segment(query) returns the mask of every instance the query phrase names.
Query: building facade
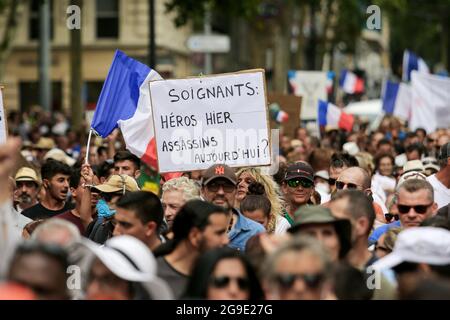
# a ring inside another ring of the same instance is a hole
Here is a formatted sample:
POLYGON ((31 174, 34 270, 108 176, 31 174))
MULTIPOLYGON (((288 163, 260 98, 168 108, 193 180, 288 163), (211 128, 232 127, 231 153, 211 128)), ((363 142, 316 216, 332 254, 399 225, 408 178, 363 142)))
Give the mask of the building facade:
MULTIPOLYGON (((81 10, 82 58, 83 98, 87 111, 94 108, 116 49, 122 50, 130 56, 146 64, 149 41, 149 17, 148 0, 84 0, 81 10)), ((18 12, 20 16, 13 44, 12 51, 7 60, 4 76, 2 80, 4 101, 7 110, 18 110, 24 112, 39 103, 38 68, 38 43, 39 33, 38 0, 28 0, 21 4, 18 12)), ((70 31, 66 23, 70 16, 67 12, 69 0, 50 0, 51 30, 51 66, 49 74, 52 82, 52 110, 70 110, 70 31)), ((177 29, 173 23, 173 15, 165 12, 164 0, 155 0, 155 19, 156 53, 157 61, 156 70, 165 78, 184 77, 191 74, 190 54, 186 46, 186 41, 192 30, 189 26, 177 29)), ((5 17, 0 17, 0 32, 5 26, 5 17)))

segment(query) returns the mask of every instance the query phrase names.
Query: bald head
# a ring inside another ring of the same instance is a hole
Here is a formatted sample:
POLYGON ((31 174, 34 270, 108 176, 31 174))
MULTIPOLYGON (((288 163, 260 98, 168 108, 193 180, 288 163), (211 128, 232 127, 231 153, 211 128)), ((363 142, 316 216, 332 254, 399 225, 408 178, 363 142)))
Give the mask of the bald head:
POLYGON ((367 171, 359 167, 350 167, 341 172, 337 180, 343 182, 347 184, 351 183, 357 185, 359 189, 363 190, 370 189, 371 185, 371 179, 367 171))

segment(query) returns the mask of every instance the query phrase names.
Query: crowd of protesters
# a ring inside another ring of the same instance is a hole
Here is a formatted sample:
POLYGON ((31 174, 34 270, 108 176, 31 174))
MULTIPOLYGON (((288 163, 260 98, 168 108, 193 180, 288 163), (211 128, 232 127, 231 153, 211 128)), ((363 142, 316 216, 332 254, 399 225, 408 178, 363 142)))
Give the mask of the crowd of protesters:
POLYGON ((370 131, 367 124, 359 122, 351 133, 330 127, 322 128, 320 138, 302 126, 292 132, 280 132, 279 171, 272 176, 257 167, 232 168, 224 164, 216 164, 203 171, 160 174, 127 150, 118 130, 106 139, 94 138, 86 151, 86 134, 73 131, 62 113, 55 115, 56 122, 47 114, 34 109, 30 114, 12 113, 8 120, 10 137, 0 148, 0 297, 10 299, 230 299, 238 300, 289 299, 450 299, 450 128, 427 132, 421 128, 411 132, 398 118, 386 116, 375 131, 370 131), (157 187, 150 190, 144 186, 149 181, 156 181, 157 187))

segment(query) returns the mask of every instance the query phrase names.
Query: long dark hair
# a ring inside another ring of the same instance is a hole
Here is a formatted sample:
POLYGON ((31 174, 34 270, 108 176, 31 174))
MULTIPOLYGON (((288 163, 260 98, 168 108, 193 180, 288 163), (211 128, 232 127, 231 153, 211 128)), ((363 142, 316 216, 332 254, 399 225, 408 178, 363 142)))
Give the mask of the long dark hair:
POLYGON ((198 258, 194 267, 183 297, 189 299, 207 299, 207 290, 210 282, 210 278, 219 262, 224 259, 238 259, 243 265, 246 272, 249 283, 249 300, 260 300, 264 298, 263 290, 254 270, 246 256, 245 256, 238 251, 227 247, 210 250, 205 253, 198 258))

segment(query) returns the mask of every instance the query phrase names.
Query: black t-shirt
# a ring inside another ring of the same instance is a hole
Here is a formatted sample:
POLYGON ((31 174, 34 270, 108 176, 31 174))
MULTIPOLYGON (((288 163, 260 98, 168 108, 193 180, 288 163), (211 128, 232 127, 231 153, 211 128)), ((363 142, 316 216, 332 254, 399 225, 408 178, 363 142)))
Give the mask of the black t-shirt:
POLYGON ((75 208, 75 204, 70 202, 66 202, 64 207, 62 209, 58 210, 51 210, 46 208, 40 203, 37 204, 23 211, 22 212, 22 216, 23 215, 33 220, 43 219, 47 219, 71 210, 75 208))
POLYGON ((92 221, 88 226, 85 231, 84 235, 91 240, 99 244, 104 244, 108 239, 112 237, 114 229, 114 225, 112 223, 112 218, 105 219, 105 218, 98 217, 92 221))

